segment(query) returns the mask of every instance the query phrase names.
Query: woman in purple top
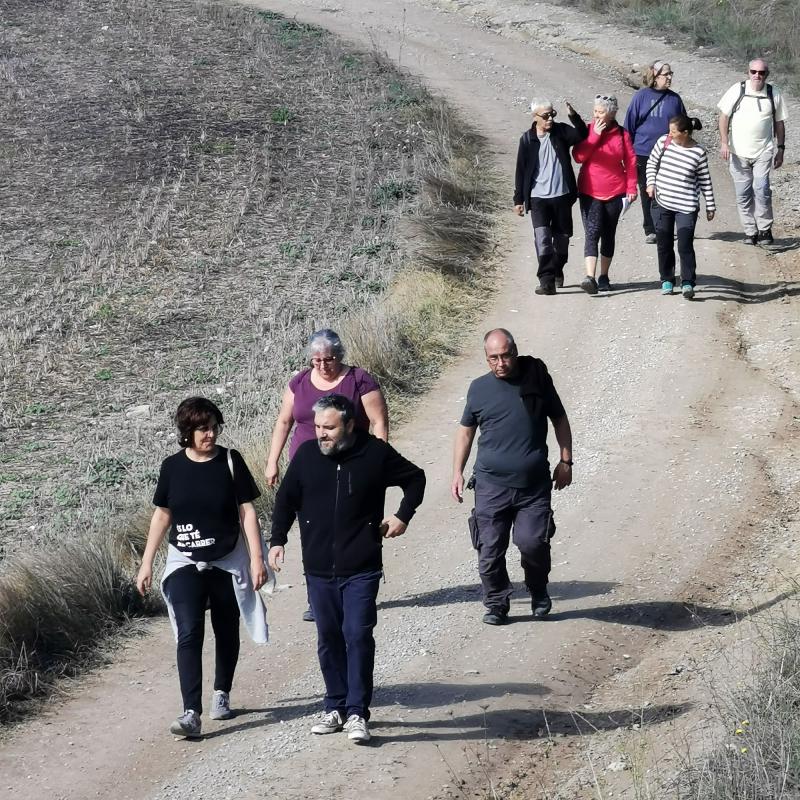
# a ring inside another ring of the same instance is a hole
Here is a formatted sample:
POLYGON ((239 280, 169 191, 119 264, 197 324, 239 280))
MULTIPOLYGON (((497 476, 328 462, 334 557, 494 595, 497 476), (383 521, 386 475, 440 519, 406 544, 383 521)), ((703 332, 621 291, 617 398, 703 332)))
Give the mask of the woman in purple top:
POLYGON ((335 393, 349 398, 356 406, 356 426, 368 431, 372 427, 375 436, 388 441, 388 414, 385 400, 379 386, 373 377, 361 368, 349 366, 343 362, 345 352, 339 336, 327 328, 311 334, 308 350, 311 366, 293 376, 285 392, 272 438, 265 473, 268 485, 275 486, 279 478, 279 459, 290 433, 294 427, 289 449, 290 460, 302 443, 316 438, 312 406, 322 397, 335 393))
MULTIPOLYGON (((388 412, 384 397, 378 384, 370 374, 361 368, 349 366, 344 363, 345 350, 337 333, 328 329, 323 329, 312 334, 309 340, 308 351, 311 366, 292 377, 284 394, 272 438, 265 471, 268 486, 275 486, 279 479, 279 460, 291 431, 292 436, 289 448, 290 460, 301 444, 316 437, 312 407, 321 397, 335 393, 346 397, 354 403, 356 410, 356 426, 368 431, 372 427, 373 435, 388 442, 388 412)), ((313 622, 310 606, 302 618, 313 622)))

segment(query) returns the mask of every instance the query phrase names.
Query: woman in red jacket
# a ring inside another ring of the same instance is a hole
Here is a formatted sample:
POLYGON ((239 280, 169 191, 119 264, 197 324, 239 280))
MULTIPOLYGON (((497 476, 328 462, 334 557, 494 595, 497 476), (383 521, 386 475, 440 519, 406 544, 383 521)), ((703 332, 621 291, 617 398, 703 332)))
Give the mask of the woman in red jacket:
POLYGON ((581 215, 585 231, 584 255, 587 274, 580 287, 589 294, 611 290, 608 274, 614 253, 616 228, 625 202, 632 203, 637 198, 637 172, 635 152, 629 134, 616 122, 617 100, 613 95, 596 95, 593 112, 594 124, 590 126, 588 137, 573 148, 573 158, 582 165, 577 182, 581 215), (600 276, 595 278, 599 249, 600 257, 600 276))

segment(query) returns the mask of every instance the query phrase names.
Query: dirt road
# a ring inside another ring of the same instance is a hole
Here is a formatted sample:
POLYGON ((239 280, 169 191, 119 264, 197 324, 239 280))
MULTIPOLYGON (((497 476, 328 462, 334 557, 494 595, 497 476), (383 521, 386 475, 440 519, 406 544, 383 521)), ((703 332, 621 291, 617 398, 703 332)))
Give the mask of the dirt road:
MULTIPOLYGON (((428 472, 428 497, 405 537, 386 546, 386 583, 381 592, 373 746, 356 750, 342 737, 312 737, 307 731, 322 689, 316 666, 313 627, 298 620, 304 600, 296 541, 290 543, 283 588, 271 604, 272 643, 264 649, 244 648, 233 701, 242 712, 231 723, 206 723, 208 734, 201 742, 174 741, 165 730, 178 705, 172 643, 166 623, 158 623, 154 635, 132 641, 112 667, 78 686, 70 699, 21 729, 0 748, 0 785, 7 797, 60 798, 256 798, 481 796, 486 777, 464 789, 453 780, 460 776, 507 773, 526 758, 543 729, 575 736, 574 709, 600 730, 625 723, 629 708, 585 708, 595 688, 634 665, 688 623, 683 602, 724 581, 746 523, 775 503, 769 465, 785 447, 799 394, 793 373, 780 385, 750 365, 743 332, 777 362, 796 350, 796 307, 769 314, 770 301, 797 302, 765 276, 772 267, 764 254, 718 235, 738 231, 729 178, 716 163, 717 220, 699 225, 700 286, 694 303, 658 296, 655 248, 644 245, 636 207, 622 225, 612 280, 618 289, 609 296, 589 297, 579 290, 582 238, 576 230, 565 290, 556 297, 536 298, 530 222, 511 217, 504 221, 504 252, 493 307, 476 331, 464 331, 464 356, 453 362, 394 443, 428 472), (536 353, 547 361, 570 414, 575 438, 575 484, 554 501, 559 533, 554 541, 553 614, 536 624, 521 590, 512 605, 513 624, 496 629, 482 625, 476 571, 465 524, 468 505, 456 507, 449 494, 451 440, 469 380, 482 373, 481 332, 494 324, 511 328, 524 352, 536 353), (771 326, 777 317, 783 326, 778 337, 771 326)), ((530 121, 525 109, 532 94, 564 98, 588 115, 595 93, 614 89, 624 104, 630 96, 605 65, 567 56, 521 35, 505 36, 464 15, 420 2, 398 4, 384 0, 259 0, 258 5, 329 28, 365 46, 384 50, 457 105, 489 139, 511 192, 517 138, 530 121)), ((692 82, 674 54, 675 87, 694 106, 708 101, 692 96, 692 82)), ((680 716, 687 708, 653 697, 653 719, 680 716)), ((720 91, 738 78, 730 71, 720 91)))

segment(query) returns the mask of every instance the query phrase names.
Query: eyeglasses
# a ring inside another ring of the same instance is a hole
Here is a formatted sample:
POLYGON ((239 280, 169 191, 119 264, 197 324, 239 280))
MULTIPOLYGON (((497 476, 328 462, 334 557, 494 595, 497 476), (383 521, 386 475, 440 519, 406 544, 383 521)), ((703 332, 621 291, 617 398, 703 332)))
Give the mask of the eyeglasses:
POLYGON ((503 361, 510 361, 515 357, 515 353, 511 352, 504 352, 504 353, 488 355, 486 358, 489 363, 497 363, 502 360, 503 361))
POLYGON ((758 70, 750 69, 749 71, 751 75, 764 76, 768 75, 767 74, 767 70, 758 70))
POLYGON ((674 71, 670 71, 666 72, 661 72, 657 73, 656 77, 672 77, 674 73, 672 72, 674 71))
POLYGON ((311 359, 311 363, 318 366, 321 365, 329 365, 338 360, 338 356, 329 356, 327 357, 315 357, 311 359))
POLYGON ((557 111, 553 110, 542 114, 535 114, 535 116, 538 116, 544 120, 554 119, 557 115, 557 111))

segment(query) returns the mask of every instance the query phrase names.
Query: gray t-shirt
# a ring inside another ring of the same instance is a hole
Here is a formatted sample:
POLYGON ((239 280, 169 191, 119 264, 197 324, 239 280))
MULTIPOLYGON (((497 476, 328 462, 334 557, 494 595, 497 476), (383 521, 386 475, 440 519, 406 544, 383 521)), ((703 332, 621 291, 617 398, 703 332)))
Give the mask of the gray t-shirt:
POLYGON ((492 483, 511 488, 530 488, 550 480, 547 441, 547 418, 557 419, 564 415, 564 408, 548 374, 545 369, 542 398, 536 417, 532 417, 523 402, 520 392, 520 380, 498 379, 490 372, 473 381, 469 388, 461 423, 465 427, 480 427, 475 468, 476 475, 492 483))
POLYGON ((537 172, 534 176, 534 182, 531 192, 531 197, 546 198, 553 198, 565 195, 569 191, 564 177, 563 170, 552 143, 550 133, 538 137, 540 145, 539 149, 538 168, 537 172))

